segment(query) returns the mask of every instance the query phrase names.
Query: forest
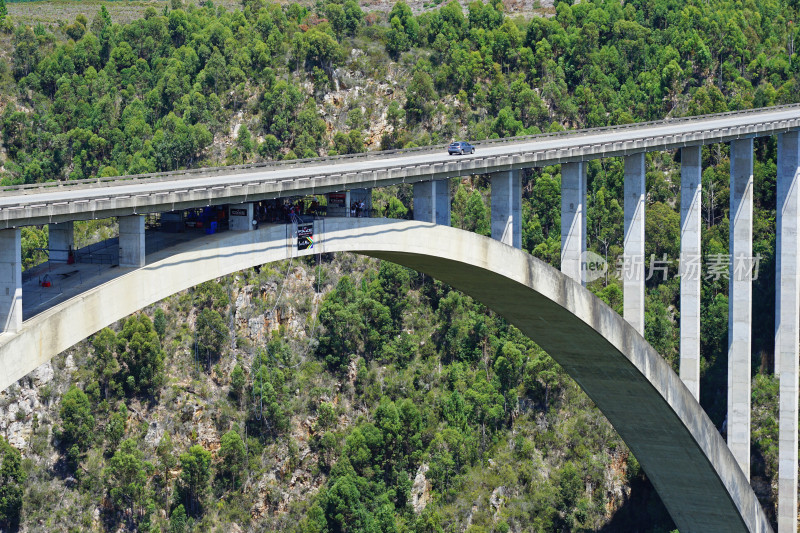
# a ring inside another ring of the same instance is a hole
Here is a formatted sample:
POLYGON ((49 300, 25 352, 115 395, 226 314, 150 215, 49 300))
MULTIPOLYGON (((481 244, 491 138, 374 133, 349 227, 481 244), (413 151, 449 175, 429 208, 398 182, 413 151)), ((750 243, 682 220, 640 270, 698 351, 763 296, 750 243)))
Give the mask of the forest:
MULTIPOLYGON (((543 351, 477 302, 419 273, 384 262, 325 256, 305 263, 246 272, 184 292, 97 334, 69 355, 82 362, 67 380, 39 392, 46 416, 17 411, 16 418, 34 428, 23 454, 0 439, 0 529, 46 530, 71 522, 81 529, 176 531, 224 530, 232 522, 250 531, 358 532, 429 531, 671 531, 674 527, 636 460, 591 402, 543 351), (306 322, 299 329, 283 325, 259 342, 238 331, 239 297, 253 287, 272 287, 244 306, 253 317, 290 309, 306 322), (281 301, 276 287, 286 285, 291 267, 304 271, 322 291, 281 301), (213 450, 201 434, 197 404, 213 411, 213 450), (411 496, 420 472, 428 486, 425 506, 411 496), (287 498, 297 479, 312 479, 315 489, 287 498), (147 420, 173 428, 151 443, 147 420)), ((17 23, 0 0, 0 184, 11 185, 431 145, 463 138, 469 141, 745 109, 800 101, 798 0, 558 1, 522 17, 502 1, 430 4, 417 13, 401 1, 382 11, 352 0, 284 4, 247 0, 234 8, 173 0, 144 8, 140 19, 118 23, 107 8, 55 24, 17 23)), ((753 316, 753 485, 768 515, 774 520, 777 465, 777 381, 773 376, 776 139, 755 140, 754 252, 761 256, 753 316)), ((714 276, 703 281, 701 403, 718 428, 726 417, 728 280, 714 276)), ((679 151, 647 154, 646 256, 679 258, 679 151)), ((526 170, 523 184, 523 248, 556 267, 560 261, 560 167, 526 170)), ((622 253, 622 159, 608 158, 588 163, 588 248, 613 262, 622 253)), ((703 260, 728 251, 729 158, 727 145, 703 147, 703 260)), ((647 284, 645 337, 677 370, 679 277, 653 277, 647 284)), ((452 226, 489 234, 490 179, 479 175, 452 181, 452 226)), ((407 217, 414 210, 410 187, 373 190, 373 200, 388 216, 407 217)), ((26 268, 45 260, 48 227, 23 227, 23 254, 26 268)), ((590 290, 621 312, 622 284, 612 274, 590 284, 590 290)), ((102 222, 79 223, 79 234, 103 232, 102 222)), ((0 407, 13 405, 12 397, 0 397, 0 407)))

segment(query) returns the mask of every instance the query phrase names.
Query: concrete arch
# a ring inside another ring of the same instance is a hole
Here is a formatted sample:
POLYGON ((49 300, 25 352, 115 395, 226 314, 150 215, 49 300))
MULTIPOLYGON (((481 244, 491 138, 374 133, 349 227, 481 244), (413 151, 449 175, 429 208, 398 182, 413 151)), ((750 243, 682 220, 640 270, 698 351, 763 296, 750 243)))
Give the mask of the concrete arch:
POLYGON ((464 231, 428 223, 380 219, 330 219, 316 222, 314 250, 298 253, 286 226, 271 226, 255 231, 208 236, 149 256, 147 265, 90 290, 26 321, 20 334, 0 334, 0 391, 59 353, 106 326, 150 304, 202 282, 260 264, 321 252, 349 251, 388 260, 422 271, 459 289, 492 308, 545 349, 585 390, 628 444, 647 473, 681 532, 769 532, 770 525, 745 477, 714 426, 675 373, 634 329, 590 292, 547 265, 525 253, 494 240, 464 231))

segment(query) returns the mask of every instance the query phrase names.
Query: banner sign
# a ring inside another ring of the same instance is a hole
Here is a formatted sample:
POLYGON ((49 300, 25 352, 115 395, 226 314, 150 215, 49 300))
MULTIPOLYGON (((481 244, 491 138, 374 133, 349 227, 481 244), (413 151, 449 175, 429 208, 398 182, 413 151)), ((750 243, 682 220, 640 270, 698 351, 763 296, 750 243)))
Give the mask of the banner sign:
POLYGON ((299 250, 313 249, 314 242, 313 239, 313 223, 304 223, 298 224, 297 237, 297 246, 299 250))
POLYGON ((342 207, 344 207, 346 203, 346 193, 328 193, 328 203, 332 205, 336 205, 342 207))

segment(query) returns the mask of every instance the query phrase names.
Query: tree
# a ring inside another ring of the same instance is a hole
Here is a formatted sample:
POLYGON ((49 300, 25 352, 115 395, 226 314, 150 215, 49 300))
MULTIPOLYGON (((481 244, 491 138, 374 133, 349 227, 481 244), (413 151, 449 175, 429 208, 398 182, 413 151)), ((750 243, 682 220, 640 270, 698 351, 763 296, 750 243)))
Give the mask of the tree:
POLYGON ((7 10, 5 0, 0 0, 0 22, 2 22, 7 15, 7 10))
POLYGON ((115 353, 117 345, 117 336, 110 328, 104 328, 92 338, 92 345, 94 349, 93 364, 93 371, 97 381, 100 386, 103 393, 103 398, 109 399, 112 393, 119 393, 119 385, 114 379, 120 370, 120 366, 116 358, 115 353))
POLYGON ((125 403, 121 403, 118 411, 112 415, 105 429, 105 435, 109 445, 110 450, 116 449, 123 437, 124 436, 128 413, 125 403))
POLYGON ((23 485, 27 476, 21 465, 21 455, 19 451, 10 445, 4 437, 0 436, 0 528, 4 529, 13 530, 19 526, 23 501, 23 485))
POLYGON ((219 472, 221 478, 226 486, 232 489, 238 489, 241 484, 242 480, 238 473, 243 470, 245 462, 245 446, 238 432, 231 430, 221 438, 219 454, 220 459, 219 472))
POLYGON ((207 490, 210 476, 211 453, 199 445, 193 445, 188 451, 180 455, 180 462, 182 470, 180 479, 183 502, 187 504, 191 514, 197 515, 201 513, 203 501, 207 490))
POLYGON ((186 530, 188 520, 185 509, 183 504, 179 504, 173 511, 170 516, 170 529, 171 533, 184 533, 186 530))
POLYGON ((123 385, 128 393, 155 396, 164 381, 164 364, 165 354, 161 346, 158 335, 150 319, 145 314, 139 314, 131 317, 125 321, 122 330, 118 336, 118 351, 122 369, 121 373, 124 379, 123 385))
POLYGON ((149 491, 147 485, 148 476, 152 469, 152 465, 142 459, 142 453, 134 439, 128 439, 122 442, 121 448, 114 453, 107 466, 104 473, 106 484, 109 488, 109 496, 119 512, 127 508, 131 508, 133 516, 140 515, 146 503, 149 491))
POLYGON ((243 124, 239 129, 237 136, 237 145, 241 150, 243 154, 248 155, 253 149, 253 143, 250 132, 246 124, 243 124))
POLYGON ((93 440, 95 425, 95 420, 92 414, 88 397, 82 390, 72 385, 62 399, 60 410, 61 426, 55 434, 60 441, 62 447, 67 453, 67 457, 72 466, 76 466, 81 454, 91 446, 93 440))
POLYGON ((220 356, 224 347, 229 340, 230 334, 227 325, 219 313, 215 310, 208 308, 204 308, 198 317, 197 322, 197 345, 199 350, 206 354, 208 367, 210 368, 212 359, 215 360, 220 356))
POLYGON ((230 395, 240 403, 243 397, 244 389, 246 383, 246 378, 243 370, 240 364, 237 363, 231 373, 230 395))

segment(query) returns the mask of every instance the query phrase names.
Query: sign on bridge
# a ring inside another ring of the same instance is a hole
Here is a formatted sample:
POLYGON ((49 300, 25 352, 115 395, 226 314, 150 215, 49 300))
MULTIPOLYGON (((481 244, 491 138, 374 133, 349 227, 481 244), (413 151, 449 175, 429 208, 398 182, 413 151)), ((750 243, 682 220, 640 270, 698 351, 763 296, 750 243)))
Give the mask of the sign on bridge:
POLYGON ((314 242, 313 239, 313 223, 304 223, 298 224, 297 237, 297 246, 299 250, 313 249, 314 242))

